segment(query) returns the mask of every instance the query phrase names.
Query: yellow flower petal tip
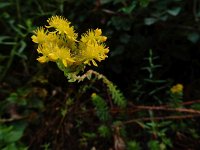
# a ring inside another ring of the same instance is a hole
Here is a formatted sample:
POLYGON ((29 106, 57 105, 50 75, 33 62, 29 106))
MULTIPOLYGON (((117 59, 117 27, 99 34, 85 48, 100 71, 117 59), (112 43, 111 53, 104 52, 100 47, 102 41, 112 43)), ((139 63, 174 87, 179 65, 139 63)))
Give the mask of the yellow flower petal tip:
POLYGON ((102 34, 102 30, 97 28, 95 31, 96 36, 100 36, 102 34))
POLYGON ((36 59, 41 63, 49 62, 48 61, 48 59, 44 56, 42 56, 36 59))
POLYGON ((56 61, 58 58, 59 57, 55 55, 55 53, 51 53, 47 56, 51 59, 49 60, 56 61))
POLYGON ((97 96, 97 94, 96 93, 92 93, 91 97, 93 97, 93 98, 97 96))
POLYGON ((107 38, 106 36, 102 36, 102 42, 104 42, 108 39, 107 38))
POLYGON ((45 40, 47 36, 45 31, 43 27, 40 27, 34 31, 34 34, 36 34, 31 37, 33 42, 40 44, 44 42, 45 42, 45 40))

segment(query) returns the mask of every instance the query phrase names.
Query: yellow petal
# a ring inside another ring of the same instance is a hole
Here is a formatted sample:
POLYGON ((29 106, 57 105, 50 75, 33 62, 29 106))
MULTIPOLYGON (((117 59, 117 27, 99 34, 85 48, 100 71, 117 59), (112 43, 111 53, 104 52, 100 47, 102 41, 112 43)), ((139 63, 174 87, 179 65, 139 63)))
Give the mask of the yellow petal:
POLYGON ((46 56, 42 56, 36 59, 41 63, 44 63, 48 61, 47 57, 46 56))
MULTIPOLYGON (((109 48, 105 48, 104 51, 106 53, 110 52, 109 51, 109 48)), ((108 57, 107 55, 106 57, 108 57)))
POLYGON ((96 62, 93 60, 92 61, 93 65, 97 67, 98 66, 96 62))
POLYGON ((66 60, 62 60, 63 65, 66 67, 67 67, 67 61, 66 60))
POLYGON ((75 60, 71 58, 67 58, 68 61, 71 62, 75 62, 75 60))
POLYGON ((53 53, 51 53, 47 56, 52 60, 50 61, 56 61, 58 58, 58 56, 53 53))
POLYGON ((33 42, 36 43, 38 43, 37 37, 34 35, 31 37, 33 42))
POLYGON ((84 64, 88 64, 90 66, 91 65, 89 61, 90 60, 86 60, 85 62, 84 60, 84 64))
POLYGON ((40 46, 38 46, 37 51, 38 53, 42 53, 42 47, 40 46))
POLYGON ((98 29, 98 27, 95 31, 96 36, 100 36, 102 33, 101 29, 98 29))
POLYGON ((102 36, 101 41, 104 42, 108 39, 107 38, 106 36, 102 36))

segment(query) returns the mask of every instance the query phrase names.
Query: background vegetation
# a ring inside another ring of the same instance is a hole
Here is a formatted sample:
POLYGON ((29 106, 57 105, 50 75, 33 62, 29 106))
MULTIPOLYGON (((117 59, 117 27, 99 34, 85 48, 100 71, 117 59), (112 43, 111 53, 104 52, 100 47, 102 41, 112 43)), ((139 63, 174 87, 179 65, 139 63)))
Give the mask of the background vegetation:
POLYGON ((55 150, 62 150, 67 149, 74 150, 81 149, 104 150, 108 149, 119 150, 136 150, 147 149, 154 150, 177 149, 198 149, 200 142, 200 126, 199 122, 200 108, 199 102, 200 92, 200 51, 199 47, 200 37, 200 2, 196 0, 109 0, 73 0, 0 0, 0 7, 0 124, 0 150, 24 150, 28 149, 55 150), (36 47, 31 40, 32 32, 36 27, 46 25, 46 20, 53 15, 62 15, 72 22, 78 32, 83 33, 89 28, 101 28, 103 32, 108 38, 107 44, 110 49, 109 58, 100 64, 98 68, 88 67, 88 69, 93 69, 103 74, 118 87, 117 90, 120 94, 111 95, 105 84, 95 78, 78 83, 68 83, 62 72, 53 63, 39 64, 36 60, 37 56, 36 47), (171 87, 180 82, 185 88, 174 93, 170 91, 171 87), (118 97, 126 101, 126 106, 122 103, 115 103, 118 97))

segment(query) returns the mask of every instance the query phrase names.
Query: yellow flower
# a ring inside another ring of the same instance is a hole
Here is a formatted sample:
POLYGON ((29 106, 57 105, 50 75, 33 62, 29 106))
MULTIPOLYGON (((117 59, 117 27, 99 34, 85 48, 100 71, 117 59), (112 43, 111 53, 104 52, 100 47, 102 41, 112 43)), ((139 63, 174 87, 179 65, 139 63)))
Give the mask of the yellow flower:
POLYGON ((102 34, 102 33, 101 29, 96 28, 98 29, 94 30, 90 30, 85 33, 81 36, 81 40, 83 43, 92 42, 96 42, 97 41, 99 43, 104 42, 108 39, 106 38, 108 37, 100 35, 102 34))
POLYGON ((176 94, 180 93, 180 95, 183 91, 183 85, 181 84, 177 84, 175 85, 170 89, 171 93, 176 94))
POLYGON ((98 95, 96 93, 92 93, 91 97, 94 98, 98 95))
POLYGON ((58 32, 58 34, 66 34, 66 37, 70 39, 71 40, 76 41, 77 35, 74 30, 73 26, 70 27, 70 22, 66 19, 64 17, 58 16, 52 16, 52 17, 47 20, 47 21, 49 24, 50 25, 45 27, 50 28, 52 27, 56 29, 56 32, 58 32))
POLYGON ((107 36, 102 36, 102 30, 97 28, 97 29, 88 31, 84 34, 81 37, 80 41, 77 41, 76 39, 78 35, 74 32, 74 27, 69 25, 71 24, 68 20, 61 16, 53 16, 47 20, 47 21, 49 25, 45 27, 48 28, 53 28, 55 29, 46 30, 42 27, 41 27, 34 31, 35 35, 32 36, 32 41, 38 44, 37 52, 42 55, 37 58, 37 59, 40 63, 44 63, 50 61, 58 62, 57 61, 57 59, 61 61, 65 67, 69 67, 73 65, 76 66, 85 66, 86 64, 91 65, 91 62, 94 66, 98 66, 97 65, 96 61, 101 61, 108 57, 107 54, 110 50, 104 46, 103 42, 107 41, 107 36))
POLYGON ((63 40, 59 38, 59 36, 55 33, 49 32, 46 38, 46 43, 52 43, 61 44, 59 43, 63 42, 63 40))
POLYGON ((82 46, 81 49, 82 47, 80 57, 83 61, 84 64, 86 64, 90 65, 90 62, 92 62, 94 66, 97 66, 97 62, 96 64, 95 60, 99 61, 99 62, 103 60, 107 57, 109 56, 105 55, 109 52, 109 49, 107 48, 105 48, 105 46, 101 44, 96 43, 98 42, 92 43, 93 42, 89 42, 84 46, 86 47, 82 46))
POLYGON ((31 37, 33 42, 40 44, 44 43, 46 39, 47 35, 46 32, 45 32, 43 27, 40 27, 34 31, 34 33, 37 35, 34 35, 31 37))
POLYGON ((50 45, 49 43, 45 43, 41 45, 39 45, 37 49, 38 53, 40 53, 44 56, 40 56, 39 58, 36 59, 41 63, 44 63, 49 61, 49 54, 53 52, 53 50, 54 44, 53 46, 50 42, 50 45))
POLYGON ((98 41, 99 40, 100 42, 104 42, 108 39, 107 38, 106 36, 101 36, 102 32, 101 29, 96 28, 98 29, 94 30, 94 32, 96 36, 96 40, 98 41))
POLYGON ((54 51, 47 56, 49 57, 51 61, 55 61, 59 59, 59 61, 60 59, 65 67, 67 67, 70 63, 70 65, 74 62, 75 62, 71 56, 70 51, 68 48, 63 48, 65 47, 60 48, 57 46, 55 46, 54 49, 54 51))
POLYGON ((102 30, 97 28, 98 29, 94 30, 94 32, 96 36, 100 36, 102 34, 102 30))

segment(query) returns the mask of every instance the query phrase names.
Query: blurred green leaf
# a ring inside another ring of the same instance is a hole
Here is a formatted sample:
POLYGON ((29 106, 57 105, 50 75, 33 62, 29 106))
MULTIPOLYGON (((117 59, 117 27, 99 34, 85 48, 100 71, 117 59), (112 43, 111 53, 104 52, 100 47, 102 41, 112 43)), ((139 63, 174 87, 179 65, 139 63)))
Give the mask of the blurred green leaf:
POLYGON ((126 14, 131 14, 134 9, 135 9, 137 2, 135 1, 131 1, 133 2, 129 5, 120 9, 120 11, 121 11, 126 14))
POLYGON ((133 141, 129 141, 127 144, 127 150, 141 150, 141 148, 139 142, 133 141))
POLYGON ((0 9, 1 9, 8 6, 12 5, 12 3, 10 2, 0 2, 0 9))
POLYGON ((110 129, 105 125, 101 125, 98 129, 98 131, 101 137, 110 137, 111 133, 110 134, 110 129))
POLYGON ((100 0, 100 1, 102 5, 112 2, 114 0, 100 0))
POLYGON ((9 144, 1 150, 28 150, 28 147, 23 147, 25 146, 19 145, 17 147, 16 143, 13 143, 9 144))
POLYGON ((143 7, 147 7, 149 3, 149 0, 139 0, 140 5, 143 7))
POLYGON ((145 18, 144 21, 145 25, 151 25, 157 22, 157 19, 155 18, 145 18))
POLYGON ((13 125, 8 126, 2 125, 0 125, 0 139, 3 143, 3 141, 6 143, 12 143, 17 141, 22 137, 24 130, 26 126, 26 123, 20 122, 17 123, 13 125))
POLYGON ((22 126, 21 128, 15 129, 17 128, 13 128, 13 131, 12 131, 6 135, 5 136, 4 138, 8 139, 7 140, 7 142, 16 142, 17 141, 22 137, 24 129, 22 126))
POLYGON ((194 32, 189 34, 188 34, 187 38, 189 38, 187 39, 193 43, 199 42, 198 41, 200 37, 198 33, 194 32))
POLYGON ((118 45, 115 50, 111 51, 110 55, 113 57, 119 55, 123 54, 123 53, 125 49, 126 48, 122 45, 118 45))
POLYGON ((120 29, 127 31, 129 31, 131 28, 132 23, 131 20, 130 20, 126 18, 122 18, 115 16, 113 17, 112 17, 110 21, 109 20, 108 25, 112 25, 118 30, 122 30, 120 29))
POLYGON ((173 16, 177 16, 180 12, 181 11, 181 7, 177 7, 167 10, 168 13, 173 16))
POLYGON ((151 150, 161 150, 160 147, 159 141, 155 140, 150 140, 148 143, 148 148, 151 150))
POLYGON ((127 44, 130 40, 131 36, 129 34, 123 33, 125 34, 120 35, 120 42, 124 44, 127 44))
POLYGON ((16 55, 24 59, 27 59, 27 56, 23 53, 27 45, 22 39, 19 43, 20 45, 18 46, 20 46, 16 52, 16 55))
POLYGON ((18 150, 18 149, 15 143, 10 143, 12 144, 9 144, 5 147, 1 150, 18 150))
POLYGON ((17 42, 13 42, 13 37, 7 36, 0 36, 0 44, 10 45, 14 45, 18 43, 17 42))
POLYGON ((159 17, 159 20, 166 21, 167 21, 168 17, 168 15, 163 15, 159 17))
POLYGON ((84 135, 82 136, 88 139, 91 139, 96 138, 97 135, 95 133, 89 132, 85 132, 81 135, 84 135))

